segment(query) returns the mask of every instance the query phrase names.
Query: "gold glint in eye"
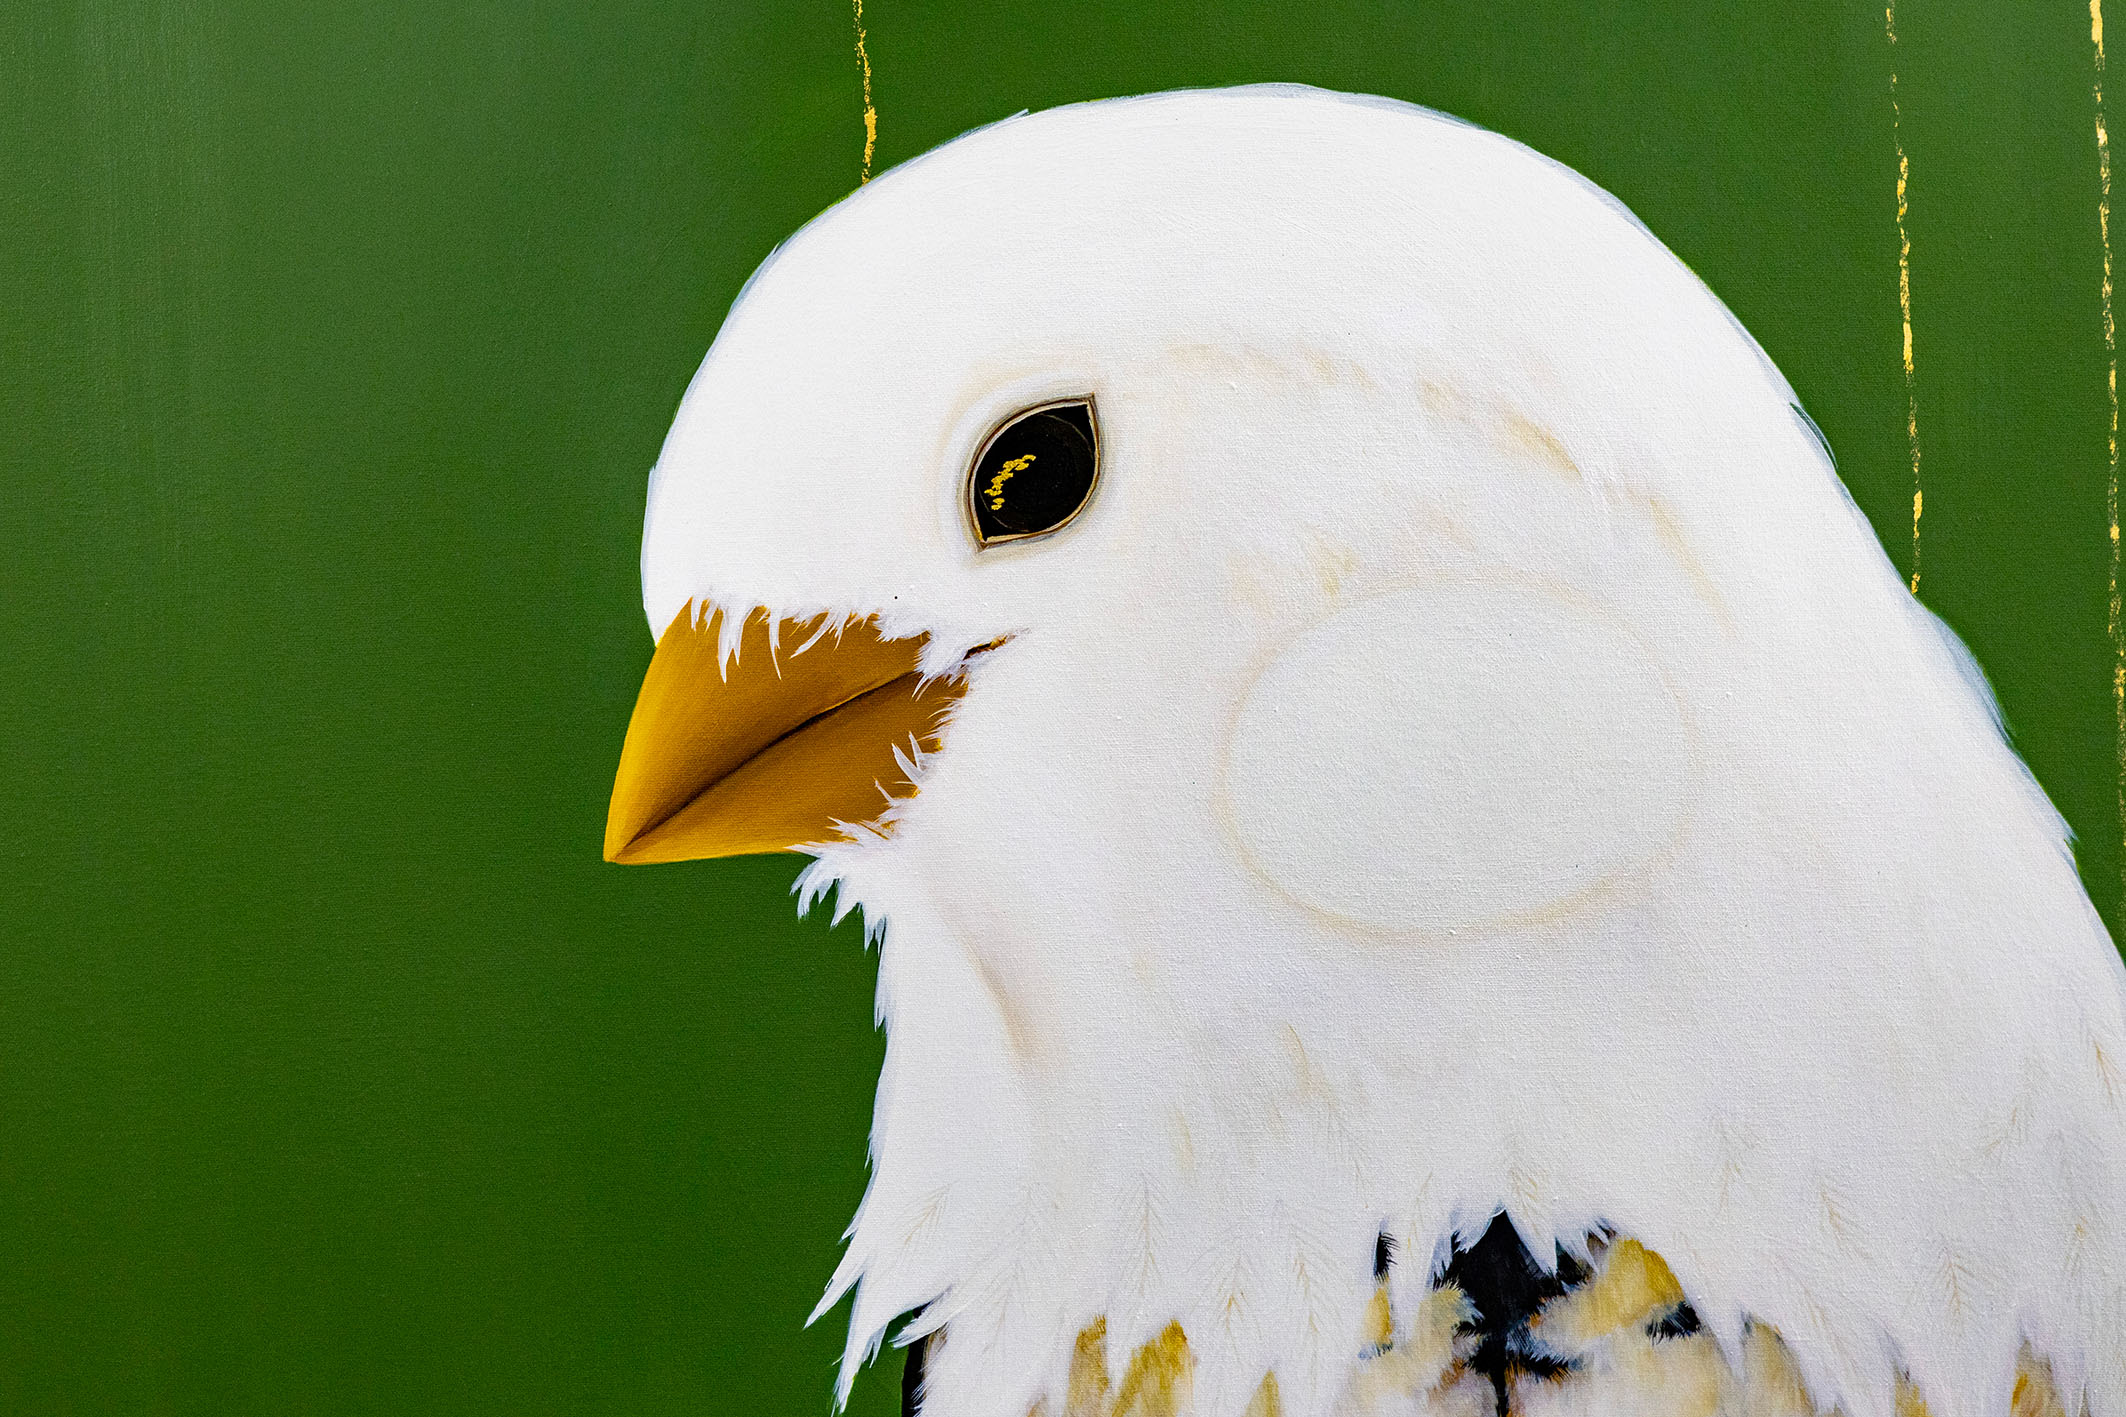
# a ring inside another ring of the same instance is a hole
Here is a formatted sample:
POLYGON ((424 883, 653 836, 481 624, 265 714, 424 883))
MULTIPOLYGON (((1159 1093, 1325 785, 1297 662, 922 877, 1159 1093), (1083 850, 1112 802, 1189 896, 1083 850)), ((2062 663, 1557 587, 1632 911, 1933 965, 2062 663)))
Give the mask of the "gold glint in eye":
POLYGON ((1044 535, 1065 525, 1087 504, 1099 474, 1098 436, 1091 396, 1041 405, 1018 412, 999 426, 982 447, 967 478, 968 504, 978 542, 983 546, 1044 535))

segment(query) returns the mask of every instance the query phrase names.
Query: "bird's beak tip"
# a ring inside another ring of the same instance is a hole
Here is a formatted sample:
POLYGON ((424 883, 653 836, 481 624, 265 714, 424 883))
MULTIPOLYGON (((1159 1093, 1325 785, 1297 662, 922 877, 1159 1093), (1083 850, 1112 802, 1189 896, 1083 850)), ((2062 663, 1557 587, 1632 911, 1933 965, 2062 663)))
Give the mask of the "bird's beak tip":
POLYGON ((744 617, 739 655, 727 664, 719 645, 721 610, 697 615, 690 603, 661 637, 630 724, 608 814, 603 853, 607 863, 643 864, 780 851, 844 836, 838 824, 877 816, 881 788, 889 800, 914 791, 898 749, 911 741, 920 752, 936 751, 946 711, 961 691, 959 680, 927 680, 918 672, 922 639, 884 639, 869 622, 853 622, 837 635, 817 634, 818 622, 782 622, 785 641, 802 647, 775 651, 769 612, 757 609, 744 617))

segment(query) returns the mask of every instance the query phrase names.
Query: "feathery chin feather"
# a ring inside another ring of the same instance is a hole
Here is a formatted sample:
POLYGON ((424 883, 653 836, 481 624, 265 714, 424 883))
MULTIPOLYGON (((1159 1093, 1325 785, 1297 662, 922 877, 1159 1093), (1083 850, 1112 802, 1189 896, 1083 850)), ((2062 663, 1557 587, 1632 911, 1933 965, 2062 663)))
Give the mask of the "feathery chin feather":
POLYGON ((2095 1058, 2097 1027, 2029 1057, 2011 1085, 1953 1107, 1878 1094, 1848 1100, 1862 1126, 1826 1129, 1770 1070, 1707 1090, 1679 1070, 1673 1091, 1549 1090, 1543 1063, 1526 1059, 1518 1098, 1469 1093, 1483 1070, 1441 1058, 1438 1092, 1400 1095, 1377 1081, 1402 1074, 1394 1015, 1376 1006, 1362 1033, 1301 1007, 1257 1019, 1259 1046, 1162 1049, 1155 1067, 1131 1063, 1029 1080, 978 969, 900 883, 891 840, 824 852, 802 884, 893 902, 881 943, 880 1011, 890 1034, 874 1129, 875 1175, 820 1313, 856 1288, 841 1393, 899 1313, 918 1311, 908 1333, 950 1332, 926 1371, 928 1415, 1060 1412, 1076 1336, 1104 1318, 1110 1353, 1131 1354, 1176 1321, 1190 1338, 1196 1412, 1240 1415, 1269 1372, 1292 1417, 1358 1411, 1374 1243, 1385 1232, 1407 1258, 1389 1276, 1396 1314, 1418 1314, 1454 1236, 1470 1242, 1503 1205, 1536 1254, 1608 1230, 1636 1237, 1668 1260, 1734 1373, 1743 1371, 1746 1320, 1781 1334, 1817 1409, 1893 1417, 1897 1380, 1907 1375, 1937 1417, 2004 1414, 2024 1346, 2049 1360, 2067 1412, 2126 1412, 2118 1152, 2088 1143, 2091 1121, 2117 1109, 2095 1058))

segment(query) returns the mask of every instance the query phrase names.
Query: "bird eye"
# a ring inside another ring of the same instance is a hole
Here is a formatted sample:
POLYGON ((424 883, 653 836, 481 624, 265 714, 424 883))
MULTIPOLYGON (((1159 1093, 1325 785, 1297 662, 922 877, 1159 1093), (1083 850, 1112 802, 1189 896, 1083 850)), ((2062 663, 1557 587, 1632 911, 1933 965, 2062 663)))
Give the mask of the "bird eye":
POLYGON ((982 546, 1043 535, 1066 525, 1087 503, 1098 477, 1098 437, 1090 396, 1025 409, 1005 421, 985 442, 969 474, 967 496, 977 539, 982 546))

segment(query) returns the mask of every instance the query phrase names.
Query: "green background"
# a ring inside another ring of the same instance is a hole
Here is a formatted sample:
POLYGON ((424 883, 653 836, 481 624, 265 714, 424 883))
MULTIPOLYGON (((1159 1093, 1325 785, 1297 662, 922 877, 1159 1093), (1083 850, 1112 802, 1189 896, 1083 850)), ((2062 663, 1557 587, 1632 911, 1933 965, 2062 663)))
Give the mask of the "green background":
MULTIPOLYGON (((649 642, 634 572, 645 475, 679 395, 743 278, 781 236, 856 185, 863 133, 851 13, 841 3, 95 0, 12 5, 0 26, 0 755, 0 1413, 824 1412, 841 1319, 801 1332, 860 1191, 877 1040, 859 934, 792 918, 793 857, 625 870, 599 862, 604 796, 649 642)), ((2120 861, 2106 612, 2106 401, 2091 44, 2083 3, 1906 2, 1894 50, 1874 4, 1118 3, 935 4, 873 0, 867 14, 882 167, 1016 109, 1175 86, 1286 78, 1419 100, 1522 138, 1613 190, 1720 293, 1792 379, 1901 567, 1910 554, 1889 73, 1898 69, 1911 178, 1912 293, 1926 500, 1923 595, 1969 640, 2000 689, 2017 741, 2075 828, 2091 893, 2115 925, 2120 861)), ((859 1386, 860 1412, 894 1410, 892 1367, 859 1386)))

